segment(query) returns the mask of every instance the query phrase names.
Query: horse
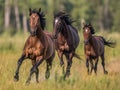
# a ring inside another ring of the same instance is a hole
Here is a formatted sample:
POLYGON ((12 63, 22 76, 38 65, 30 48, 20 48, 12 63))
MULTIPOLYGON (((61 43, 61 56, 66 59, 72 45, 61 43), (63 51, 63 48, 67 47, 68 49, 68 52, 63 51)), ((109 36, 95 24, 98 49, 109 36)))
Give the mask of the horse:
POLYGON ((52 38, 51 33, 50 33, 46 31, 44 31, 45 25, 45 16, 43 12, 41 12, 41 8, 40 7, 37 11, 37 9, 31 9, 30 7, 29 11, 30 21, 29 20, 30 30, 31 28, 30 32, 30 36, 27 39, 24 46, 22 54, 18 61, 17 67, 14 78, 16 82, 17 81, 19 80, 19 70, 21 65, 24 60, 28 58, 29 59, 31 59, 33 67, 32 65, 32 67, 30 71, 30 74, 26 82, 27 83, 29 84, 31 79, 31 77, 33 74, 34 72, 36 75, 36 82, 39 82, 38 78, 39 74, 39 70, 38 67, 45 59, 46 61, 46 67, 45 78, 48 79, 50 75, 50 70, 52 66, 52 62, 54 58, 55 54, 55 49, 54 40, 52 38))
POLYGON ((63 72, 64 70, 64 66, 63 55, 65 55, 67 60, 67 62, 66 73, 62 72, 64 73, 64 79, 70 75, 70 69, 72 65, 72 58, 75 57, 79 58, 80 59, 79 55, 75 53, 75 51, 78 46, 80 40, 79 37, 78 32, 76 28, 72 26, 72 22, 73 22, 71 18, 70 19, 70 15, 64 12, 61 11, 56 14, 54 14, 54 18, 53 29, 53 36, 55 40, 55 48, 57 52, 60 62, 60 64, 63 68, 63 72))
POLYGON ((91 75, 93 68, 96 75, 97 73, 97 66, 99 58, 100 57, 101 57, 102 63, 101 63, 103 68, 104 74, 108 74, 108 72, 105 67, 105 55, 104 57, 105 49, 104 51, 105 45, 113 48, 114 46, 115 48, 115 42, 112 42, 108 40, 105 40, 105 38, 101 36, 97 36, 93 34, 95 34, 95 31, 92 25, 90 23, 88 24, 84 24, 83 29, 84 44, 84 51, 86 62, 87 72, 89 75, 90 73, 91 75), (89 64, 91 64, 91 69, 89 72, 89 64), (96 63, 93 63, 93 59, 94 61, 96 63))

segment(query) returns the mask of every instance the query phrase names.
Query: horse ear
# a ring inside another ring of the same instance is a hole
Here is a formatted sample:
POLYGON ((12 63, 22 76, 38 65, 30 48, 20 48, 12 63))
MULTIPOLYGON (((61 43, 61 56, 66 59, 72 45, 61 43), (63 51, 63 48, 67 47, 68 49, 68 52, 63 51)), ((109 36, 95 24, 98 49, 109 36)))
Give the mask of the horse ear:
POLYGON ((88 26, 92 26, 90 22, 89 21, 88 26))
POLYGON ((85 26, 85 22, 83 22, 82 25, 83 29, 85 26))
POLYGON ((83 21, 82 25, 85 26, 85 23, 83 21))
POLYGON ((30 7, 29 9, 29 15, 33 14, 32 13, 32 9, 30 7))
POLYGON ((41 12, 41 8, 39 8, 39 14, 41 12))

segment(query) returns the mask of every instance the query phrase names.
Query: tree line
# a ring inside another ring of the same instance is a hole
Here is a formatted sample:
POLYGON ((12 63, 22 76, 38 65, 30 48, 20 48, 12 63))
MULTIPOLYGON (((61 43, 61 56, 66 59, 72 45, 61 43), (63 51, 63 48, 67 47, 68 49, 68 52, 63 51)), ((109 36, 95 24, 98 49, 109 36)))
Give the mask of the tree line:
POLYGON ((114 31, 120 31, 119 29, 120 27, 120 22, 119 18, 120 12, 119 7, 120 9, 120 0, 0 0, 0 18, 1 16, 0 23, 0 32, 8 31, 15 32, 13 33, 21 31, 25 33, 26 32, 29 30, 29 8, 42 8, 42 11, 45 13, 47 22, 46 29, 48 29, 50 31, 52 31, 53 22, 54 14, 55 13, 61 10, 64 11, 65 11, 70 14, 72 18, 76 21, 74 24, 80 31, 81 27, 81 24, 84 22, 89 23, 87 22, 91 22, 95 28, 95 29, 99 30, 114 31))

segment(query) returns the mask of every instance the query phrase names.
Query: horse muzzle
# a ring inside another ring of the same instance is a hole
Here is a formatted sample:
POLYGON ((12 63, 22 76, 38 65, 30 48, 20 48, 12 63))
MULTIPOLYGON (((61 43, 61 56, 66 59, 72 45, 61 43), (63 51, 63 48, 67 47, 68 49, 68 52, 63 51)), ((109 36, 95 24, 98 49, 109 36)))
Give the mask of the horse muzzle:
POLYGON ((30 32, 32 36, 35 36, 37 33, 37 29, 32 29, 30 32))
POLYGON ((87 45, 88 45, 89 41, 90 40, 84 40, 84 44, 87 45))
POLYGON ((52 36, 54 37, 52 38, 57 39, 57 35, 56 34, 52 36))

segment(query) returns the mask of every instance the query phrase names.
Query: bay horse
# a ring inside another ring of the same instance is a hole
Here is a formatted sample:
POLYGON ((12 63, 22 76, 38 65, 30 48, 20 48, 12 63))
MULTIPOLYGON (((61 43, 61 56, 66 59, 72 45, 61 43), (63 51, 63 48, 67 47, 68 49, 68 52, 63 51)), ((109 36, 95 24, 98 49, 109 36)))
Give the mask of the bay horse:
POLYGON ((65 80, 66 76, 69 76, 70 74, 70 69, 72 65, 72 58, 75 57, 79 58, 80 59, 79 55, 76 54, 75 51, 78 46, 80 40, 79 38, 78 31, 72 26, 72 22, 73 22, 70 17, 70 15, 64 12, 61 11, 59 12, 58 13, 54 15, 54 25, 53 36, 55 40, 55 46, 58 56, 60 60, 60 64, 63 68, 64 71, 64 66, 63 55, 65 55, 67 60, 66 74, 65 72, 64 77, 65 80))
POLYGON ((96 34, 95 33, 94 29, 90 23, 88 24, 84 24, 83 30, 84 42, 84 50, 86 61, 86 65, 88 74, 91 74, 93 69, 94 69, 95 74, 97 74, 97 66, 99 57, 101 57, 102 63, 101 63, 103 67, 104 74, 108 74, 108 72, 105 68, 105 55, 104 57, 105 49, 104 51, 105 45, 106 45, 110 47, 114 47, 115 46, 115 42, 113 42, 105 40, 106 39, 101 36, 96 36, 92 34, 96 34), (89 62, 91 65, 91 69, 89 72, 89 62), (94 66, 93 60, 95 61, 95 65, 94 66))
POLYGON ((35 9, 32 10, 30 7, 29 11, 30 19, 29 23, 31 31, 30 29, 30 35, 27 39, 25 43, 23 51, 21 56, 19 60, 18 61, 17 67, 14 78, 17 82, 19 79, 19 70, 21 65, 24 60, 28 58, 29 59, 31 59, 33 67, 32 65, 32 67, 30 71, 30 74, 26 82, 26 83, 30 83, 31 77, 33 74, 34 72, 36 75, 36 82, 40 82, 38 81, 39 71, 38 67, 45 59, 46 61, 46 67, 47 65, 46 69, 45 78, 48 79, 50 75, 50 70, 52 66, 52 62, 55 55, 55 51, 54 40, 52 38, 51 34, 47 32, 44 31, 45 25, 45 20, 43 12, 41 12, 41 7, 39 10, 35 9))

